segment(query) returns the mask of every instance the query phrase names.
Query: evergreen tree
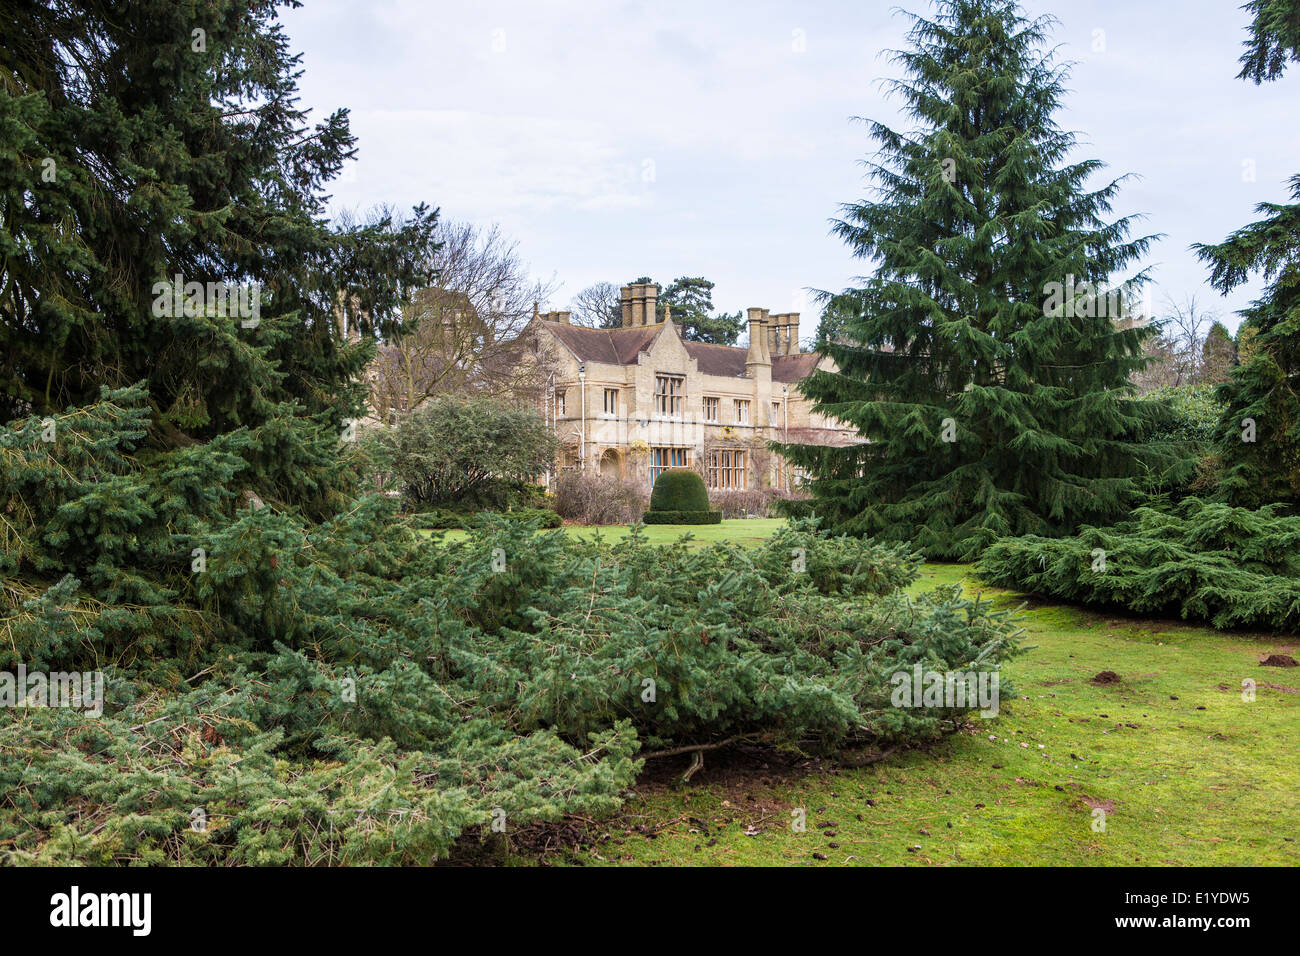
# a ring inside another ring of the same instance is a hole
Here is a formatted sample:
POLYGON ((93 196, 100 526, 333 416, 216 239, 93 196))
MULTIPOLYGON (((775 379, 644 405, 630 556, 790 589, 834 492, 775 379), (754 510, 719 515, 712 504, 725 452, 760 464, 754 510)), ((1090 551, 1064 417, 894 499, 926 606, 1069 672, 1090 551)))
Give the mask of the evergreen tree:
POLYGON ((1300 4, 1295 0, 1250 0, 1241 8, 1253 14, 1249 39, 1243 43, 1247 50, 1241 57, 1242 68, 1237 78, 1253 80, 1257 84, 1279 78, 1289 63, 1300 59, 1300 4))
POLYGON ((742 329, 742 313, 715 313, 711 295, 716 283, 701 277, 678 277, 662 293, 660 301, 670 306, 672 318, 679 328, 684 338, 688 340, 721 345, 735 345, 742 329))
POLYGON ((468 831, 612 811, 646 759, 743 740, 799 749, 924 742, 961 727, 973 704, 929 709, 891 706, 891 675, 917 665, 992 671, 1019 650, 1008 616, 947 588, 913 599, 900 590, 916 580, 916 556, 904 546, 832 538, 804 523, 749 552, 648 546, 639 533, 606 545, 498 518, 458 543, 416 541, 383 495, 343 500, 349 484, 343 419, 360 411, 359 372, 409 289, 426 284, 433 216, 421 207, 407 223, 385 216, 335 231, 323 221, 323 189, 352 149, 343 112, 311 129, 293 105, 297 69, 269 2, 18 2, 0 28, 0 355, 5 383, 0 390, 0 667, 96 671, 102 679, 97 720, 69 707, 0 702, 0 837, 6 861, 31 864, 404 864, 432 862, 468 831), (646 707, 644 675, 653 675, 663 706, 646 707), (224 283, 265 296, 213 299, 224 283), (789 574, 789 554, 807 554, 807 574, 789 574), (218 825, 191 830, 195 810, 211 812, 218 825))
MULTIPOLYGON (((1221 422, 1217 451, 1221 468, 1217 488, 1220 499, 1249 508, 1275 502, 1300 504, 1300 400, 1293 385, 1300 372, 1300 176, 1290 178, 1291 203, 1260 203, 1256 209, 1264 218, 1238 230, 1218 245, 1197 244, 1194 248, 1211 269, 1211 285, 1225 294, 1246 282, 1252 273, 1262 273, 1268 283, 1260 297, 1241 313, 1244 321, 1238 332, 1240 363, 1216 395, 1227 407, 1221 422)), ((1257 0, 1246 7, 1256 13, 1239 77, 1259 83, 1279 79, 1290 62, 1300 61, 1300 0, 1257 0)))
POLYGON ((1200 381, 1205 384, 1218 385, 1226 381, 1236 360, 1236 351, 1231 334, 1221 322, 1215 321, 1208 331, 1202 347, 1200 381))
POLYGON ((851 319, 860 319, 858 299, 851 295, 827 295, 823 309, 815 335, 815 341, 819 344, 826 342, 842 343, 850 341, 848 328, 851 319))
POLYGON ((396 321, 403 290, 426 282, 434 215, 421 206, 405 224, 386 218, 336 232, 325 222, 326 185, 354 153, 346 110, 336 111, 313 126, 296 103, 298 57, 290 53, 271 0, 217 0, 199 5, 150 0, 125 5, 101 0, 72 5, 22 0, 6 18, 0 43, 0 246, 4 255, 0 302, 0 416, 43 415, 98 401, 101 389, 144 384, 150 411, 148 445, 162 449, 200 444, 241 428, 252 429, 241 481, 267 503, 324 513, 341 502, 346 473, 338 467, 338 437, 365 406, 359 375, 373 351, 372 334, 396 321))
POLYGON ((298 71, 271 2, 211 2, 201 6, 145 0, 134 3, 17 3, 0 39, 0 413, 9 424, 0 443, 1 620, 29 621, 28 598, 55 594, 79 630, 71 648, 117 660, 246 632, 240 601, 257 605, 255 640, 288 636, 294 628, 270 623, 271 607, 287 622, 299 598, 289 598, 271 551, 299 534, 298 524, 329 518, 353 501, 357 465, 346 441, 365 404, 360 374, 373 350, 373 337, 401 322, 397 308, 408 288, 428 282, 434 215, 422 206, 405 222, 387 214, 338 230, 326 223, 324 187, 354 150, 345 110, 311 126, 294 102, 298 71), (213 576, 194 571, 209 558, 237 566, 233 592, 217 594, 213 576))
POLYGON ((914 541, 933 558, 967 558, 999 536, 1028 533, 1058 535, 1126 513, 1150 464, 1174 465, 1160 447, 1139 444, 1162 406, 1133 399, 1128 376, 1145 364, 1141 348, 1151 329, 1116 326, 1117 303, 1146 278, 1142 273, 1103 296, 1110 276, 1143 253, 1152 237, 1130 238, 1130 219, 1105 222, 1119 179, 1090 192, 1083 183, 1103 166, 1099 161, 1063 162, 1076 140, 1054 122, 1067 73, 1044 47, 1050 19, 1025 20, 1012 0, 942 0, 933 20, 913 15, 908 48, 896 57, 911 79, 892 83, 917 125, 905 133, 869 120, 882 159, 869 163, 879 195, 848 207, 835 228, 859 256, 874 260, 875 276, 840 296, 857 300, 844 321, 848 341, 824 340, 818 347, 840 370, 817 373, 802 386, 819 410, 856 426, 866 442, 845 448, 786 447, 784 452, 813 474, 814 509, 843 531, 914 541))

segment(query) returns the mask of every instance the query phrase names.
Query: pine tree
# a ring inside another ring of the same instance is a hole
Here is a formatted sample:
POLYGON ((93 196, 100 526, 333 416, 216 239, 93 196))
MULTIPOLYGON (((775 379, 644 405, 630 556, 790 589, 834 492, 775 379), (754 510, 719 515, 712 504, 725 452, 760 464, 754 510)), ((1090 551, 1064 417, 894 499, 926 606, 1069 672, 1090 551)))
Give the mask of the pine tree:
MULTIPOLYGON (((1197 244, 1194 248, 1211 269, 1211 285, 1225 294, 1246 282, 1252 273, 1262 273, 1268 283, 1260 297, 1241 313, 1244 322, 1238 332, 1240 365, 1233 369, 1230 380, 1219 387, 1216 397, 1226 405, 1216 450, 1221 469, 1216 486, 1220 499, 1250 508, 1276 502, 1300 505, 1300 399, 1293 384, 1300 373, 1300 177, 1297 173, 1289 182, 1292 203, 1260 203, 1256 209, 1264 218, 1238 230, 1218 245, 1197 244)), ((1300 0, 1257 0, 1246 7, 1255 13, 1239 76, 1259 83, 1280 79, 1288 63, 1300 61, 1300 0)))
POLYGON ((914 540, 930 557, 967 558, 999 536, 1028 533, 1058 535, 1126 512, 1146 466, 1174 464, 1156 447, 1138 444, 1161 406, 1133 400, 1127 378, 1147 361, 1140 354, 1151 329, 1116 327, 1117 304, 1146 278, 1143 272, 1104 294, 1109 277, 1143 253, 1153 237, 1130 238, 1130 218, 1104 222, 1120 179, 1089 192, 1084 183, 1103 166, 1099 161, 1063 162, 1076 138, 1055 123, 1066 75, 1044 48, 1050 19, 1025 20, 1011 0, 942 0, 933 20, 913 15, 908 48, 895 56, 910 78, 890 85, 905 101, 916 128, 904 132, 867 120, 881 157, 867 163, 878 190, 876 198, 847 206, 834 229, 876 272, 863 286, 838 295, 836 313, 848 341, 823 340, 818 347, 840 370, 815 374, 803 387, 819 409, 857 427, 866 442, 842 449, 787 447, 786 453, 811 472, 815 510, 845 532, 914 540))
POLYGON ((725 345, 735 345, 743 326, 741 313, 715 313, 711 294, 716 284, 702 277, 679 277, 667 286, 661 294, 660 301, 670 307, 670 314, 686 340, 725 345))

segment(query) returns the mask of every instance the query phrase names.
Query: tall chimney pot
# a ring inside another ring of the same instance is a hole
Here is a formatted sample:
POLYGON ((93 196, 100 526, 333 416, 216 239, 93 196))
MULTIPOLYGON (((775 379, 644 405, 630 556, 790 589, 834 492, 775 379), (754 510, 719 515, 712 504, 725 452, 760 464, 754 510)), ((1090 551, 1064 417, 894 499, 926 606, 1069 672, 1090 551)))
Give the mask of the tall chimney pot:
POLYGON ((628 328, 632 326, 633 322, 633 314, 632 295, 633 291, 631 286, 622 286, 620 290, 621 323, 623 328, 628 328))

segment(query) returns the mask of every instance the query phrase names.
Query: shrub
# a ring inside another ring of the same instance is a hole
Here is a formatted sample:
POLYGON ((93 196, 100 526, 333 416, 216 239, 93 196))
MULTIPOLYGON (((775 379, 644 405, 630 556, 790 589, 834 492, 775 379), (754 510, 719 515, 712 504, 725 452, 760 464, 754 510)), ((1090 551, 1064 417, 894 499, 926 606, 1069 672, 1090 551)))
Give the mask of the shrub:
POLYGON ((702 478, 697 472, 687 469, 668 469, 660 473, 653 486, 650 501, 650 511, 709 511, 709 497, 702 478))
POLYGON ((549 427, 535 411, 517 408, 487 397, 464 399, 443 395, 424 404, 388 427, 374 429, 366 437, 370 459, 375 463, 376 477, 398 485, 409 504, 504 509, 510 507, 523 493, 522 488, 547 468, 554 456, 556 443, 549 427))
MULTIPOLYGON (((720 511, 724 519, 744 518, 749 516, 766 517, 775 517, 782 514, 783 504, 811 500, 780 489, 751 489, 731 491, 713 491, 710 496, 711 504, 720 511)), ((804 514, 798 517, 809 516, 804 514)))
POLYGON ((1181 618, 1207 620, 1216 628, 1253 626, 1293 632, 1300 627, 1300 517, 1280 516, 1280 505, 1254 510, 1204 502, 1192 497, 1168 513, 1149 508, 1138 509, 1132 520, 1110 527, 1088 527, 1075 537, 1056 540, 1032 536, 1001 540, 988 549, 977 565, 982 578, 992 584, 1089 604, 1120 607, 1136 613, 1178 614, 1181 618))
POLYGON ((407 516, 407 523, 411 528, 429 530, 463 529, 468 527, 472 514, 468 512, 443 509, 429 509, 429 510, 413 513, 407 516))
POLYGON ((722 512, 710 510, 708 494, 702 478, 697 472, 686 469, 669 469, 660 473, 655 482, 650 499, 650 507, 643 520, 649 524, 709 524, 721 522, 722 512))
POLYGON ((1161 505, 1182 500, 1205 486, 1208 476, 1215 468, 1213 448, 1225 406, 1215 398, 1213 385, 1202 385, 1160 387, 1144 396, 1143 400, 1163 406, 1163 420, 1148 437, 1148 441, 1169 444, 1177 453, 1176 460, 1159 471, 1150 473, 1142 484, 1148 505, 1161 505))
POLYGON ((587 475, 575 470, 568 470, 560 473, 554 484, 554 508, 563 519, 586 525, 630 524, 638 520, 647 508, 647 496, 644 490, 610 476, 587 475))
POLYGON ((428 864, 505 812, 514 825, 613 811, 641 768, 639 753, 736 741, 825 754, 845 746, 917 744, 957 730, 974 707, 891 707, 892 675, 913 668, 990 671, 1017 651, 1010 619, 950 587, 912 598, 900 589, 916 577, 915 556, 896 546, 828 537, 806 522, 751 550, 730 544, 650 546, 638 529, 618 542, 587 541, 486 512, 459 542, 424 541, 395 519, 396 502, 374 495, 355 500, 327 522, 236 503, 240 464, 225 445, 246 434, 153 455, 136 454, 151 413, 142 389, 129 389, 60 416, 58 444, 43 441, 40 415, 0 429, 0 486, 13 490, 0 556, 0 669, 105 670, 104 714, 96 720, 64 707, 0 707, 0 858, 13 865, 201 865, 428 864), (189 826, 194 808, 204 808, 209 825, 200 833, 189 826))

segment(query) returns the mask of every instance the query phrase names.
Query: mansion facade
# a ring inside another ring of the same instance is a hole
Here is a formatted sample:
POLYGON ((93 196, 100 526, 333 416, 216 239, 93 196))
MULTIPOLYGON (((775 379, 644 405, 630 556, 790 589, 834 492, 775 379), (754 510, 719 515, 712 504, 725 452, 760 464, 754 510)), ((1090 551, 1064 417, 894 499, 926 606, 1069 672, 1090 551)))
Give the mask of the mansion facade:
POLYGON ((647 283, 622 287, 620 328, 596 329, 574 326, 568 312, 535 313, 528 331, 548 354, 551 371, 543 395, 544 413, 562 445, 560 466, 650 484, 666 468, 698 469, 712 490, 792 489, 800 475, 766 445, 769 441, 840 446, 860 441, 856 430, 816 413, 795 386, 819 368, 835 369, 830 359, 800 350, 798 314, 748 308, 749 347, 744 348, 685 341, 666 308, 659 314, 657 284, 647 283))

